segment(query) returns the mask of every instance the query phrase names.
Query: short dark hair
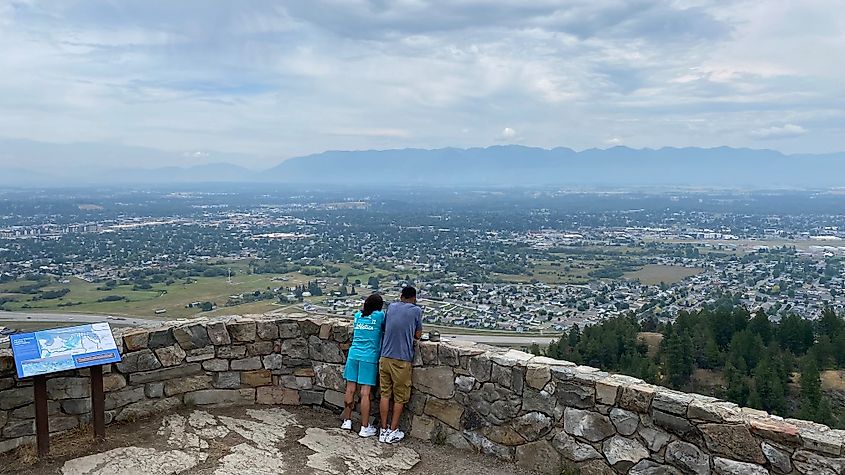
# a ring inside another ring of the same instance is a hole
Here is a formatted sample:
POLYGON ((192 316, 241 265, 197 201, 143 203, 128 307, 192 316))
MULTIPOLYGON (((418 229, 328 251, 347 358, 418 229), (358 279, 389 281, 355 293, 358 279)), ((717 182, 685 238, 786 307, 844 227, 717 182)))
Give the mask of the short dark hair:
POLYGON ((380 311, 383 309, 384 301, 380 294, 375 293, 366 298, 364 303, 362 313, 363 316, 367 316, 371 315, 374 311, 380 311))
POLYGON ((401 297, 405 299, 409 299, 416 298, 417 294, 417 290, 413 287, 411 286, 407 286, 402 289, 401 293, 401 297))

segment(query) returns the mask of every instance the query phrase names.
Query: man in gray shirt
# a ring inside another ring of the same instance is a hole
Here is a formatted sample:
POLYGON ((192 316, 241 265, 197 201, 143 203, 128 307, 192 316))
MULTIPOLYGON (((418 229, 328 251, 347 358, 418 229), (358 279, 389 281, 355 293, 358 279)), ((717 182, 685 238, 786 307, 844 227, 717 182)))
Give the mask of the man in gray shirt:
POLYGON ((409 286, 402 289, 399 303, 395 302, 389 306, 385 320, 385 329, 382 341, 381 356, 379 363, 380 391, 381 395, 380 406, 381 426, 379 442, 396 443, 403 439, 405 434, 398 428, 401 415, 405 405, 410 399, 412 376, 412 362, 414 358, 414 340, 420 338, 422 333, 422 325, 421 321, 422 309, 416 305, 416 289, 409 286), (388 425, 391 397, 394 403, 392 422, 388 425))

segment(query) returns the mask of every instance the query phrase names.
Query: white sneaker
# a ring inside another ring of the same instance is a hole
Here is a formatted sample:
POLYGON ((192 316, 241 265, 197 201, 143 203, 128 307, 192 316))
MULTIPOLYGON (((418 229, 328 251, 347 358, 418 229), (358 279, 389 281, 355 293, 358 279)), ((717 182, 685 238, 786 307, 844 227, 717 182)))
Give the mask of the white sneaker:
POLYGON ((390 434, 392 432, 388 429, 380 429, 379 432, 379 442, 383 443, 387 443, 387 438, 390 434))
POLYGON ((362 426, 359 432, 359 436, 365 438, 371 437, 377 435, 379 431, 374 427, 371 425, 366 427, 362 426))
POLYGON ((386 437, 385 442, 391 444, 397 443, 405 437, 405 433, 398 429, 390 432, 386 437))
POLYGON ((341 429, 344 430, 352 430, 352 420, 344 420, 344 421, 341 426, 341 429))

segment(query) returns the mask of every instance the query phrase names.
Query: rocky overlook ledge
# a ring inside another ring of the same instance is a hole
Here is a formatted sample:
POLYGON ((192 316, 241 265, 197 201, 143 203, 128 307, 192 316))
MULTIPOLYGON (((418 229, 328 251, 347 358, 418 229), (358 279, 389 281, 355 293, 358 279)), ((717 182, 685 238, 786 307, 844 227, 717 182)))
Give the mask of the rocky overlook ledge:
MULTIPOLYGON (((403 425, 412 436, 513 461, 529 469, 552 474, 569 473, 694 474, 845 474, 845 432, 810 422, 776 417, 714 398, 669 390, 631 377, 606 373, 593 368, 486 345, 452 342, 420 342, 414 367, 414 391, 403 425)), ((129 421, 186 406, 319 406, 338 411, 343 404, 343 366, 352 331, 350 321, 302 316, 254 315, 178 322, 154 328, 116 330, 115 334, 124 360, 105 369, 107 421, 129 421)), ((10 350, 0 350, 0 453, 34 442, 34 416, 31 381, 16 379, 10 350)), ((89 381, 85 370, 56 374, 48 380, 50 432, 64 432, 89 421, 89 381)))

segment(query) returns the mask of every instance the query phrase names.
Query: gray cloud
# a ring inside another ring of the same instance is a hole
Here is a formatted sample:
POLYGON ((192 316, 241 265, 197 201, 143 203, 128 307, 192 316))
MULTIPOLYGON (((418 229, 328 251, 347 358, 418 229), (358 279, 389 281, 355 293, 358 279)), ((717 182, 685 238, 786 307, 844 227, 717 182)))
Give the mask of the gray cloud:
POLYGON ((526 2, 519 0, 292 0, 284 3, 188 0, 152 3, 138 0, 68 0, 60 2, 0 0, 0 135, 46 142, 93 142, 153 147, 180 152, 193 162, 223 155, 192 155, 196 150, 216 150, 256 167, 288 157, 328 149, 489 145, 509 138, 502 131, 509 127, 521 143, 548 147, 562 145, 581 149, 621 142, 633 147, 673 145, 752 146, 769 137, 786 152, 825 152, 845 149, 845 91, 842 87, 845 20, 839 0, 786 0, 778 2, 695 0, 587 0, 526 2), (801 123, 802 134, 788 126, 801 123))

